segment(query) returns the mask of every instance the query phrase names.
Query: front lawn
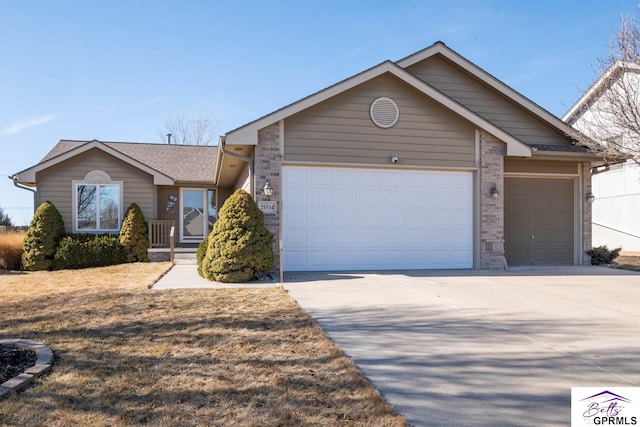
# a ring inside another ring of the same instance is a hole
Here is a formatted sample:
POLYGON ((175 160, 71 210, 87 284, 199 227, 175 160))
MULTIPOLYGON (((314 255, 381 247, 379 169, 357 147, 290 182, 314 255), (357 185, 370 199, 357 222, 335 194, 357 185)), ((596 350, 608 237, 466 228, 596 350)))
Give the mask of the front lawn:
POLYGON ((169 268, 167 263, 145 263, 69 271, 22 273, 0 271, 0 338, 24 338, 49 344, 56 356, 53 373, 41 378, 23 393, 0 402, 0 425, 33 426, 117 426, 316 425, 401 426, 405 423, 352 364, 298 305, 281 289, 216 289, 153 291, 147 287, 169 268))

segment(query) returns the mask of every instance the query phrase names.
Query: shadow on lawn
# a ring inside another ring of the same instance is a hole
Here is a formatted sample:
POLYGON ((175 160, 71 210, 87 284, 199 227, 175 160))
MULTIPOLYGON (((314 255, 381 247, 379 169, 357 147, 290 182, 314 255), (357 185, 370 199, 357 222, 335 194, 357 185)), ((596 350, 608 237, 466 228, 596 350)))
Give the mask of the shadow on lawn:
MULTIPOLYGON (((48 425, 81 424, 92 417, 102 417, 104 424, 126 425, 143 424, 167 425, 292 424, 309 424, 312 419, 330 425, 341 419, 366 424, 367 420, 380 420, 382 424, 401 425, 381 399, 375 405, 375 391, 363 392, 368 383, 361 375, 345 374, 351 365, 333 345, 312 346, 324 337, 312 320, 280 291, 280 298, 289 304, 264 306, 262 310, 246 312, 214 306, 208 299, 212 290, 192 291, 171 291, 162 295, 145 291, 139 294, 130 292, 58 294, 34 298, 29 302, 30 310, 26 311, 23 303, 7 303, 6 312, 17 314, 0 320, 0 335, 16 334, 23 338, 46 342, 55 353, 54 372, 25 393, 12 400, 14 411, 8 414, 0 406, 0 418, 16 424, 28 424, 44 419, 48 425), (60 307, 54 312, 44 312, 52 307, 60 307)), ((266 291, 246 292, 259 298, 266 291)))

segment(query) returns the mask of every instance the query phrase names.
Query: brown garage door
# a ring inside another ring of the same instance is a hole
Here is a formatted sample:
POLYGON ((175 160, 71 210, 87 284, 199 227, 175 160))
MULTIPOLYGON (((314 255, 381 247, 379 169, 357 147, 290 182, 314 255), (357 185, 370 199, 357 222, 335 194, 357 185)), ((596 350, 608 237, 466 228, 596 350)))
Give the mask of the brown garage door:
POLYGON ((570 179, 505 178, 505 249, 508 265, 529 265, 574 264, 574 181, 570 179))

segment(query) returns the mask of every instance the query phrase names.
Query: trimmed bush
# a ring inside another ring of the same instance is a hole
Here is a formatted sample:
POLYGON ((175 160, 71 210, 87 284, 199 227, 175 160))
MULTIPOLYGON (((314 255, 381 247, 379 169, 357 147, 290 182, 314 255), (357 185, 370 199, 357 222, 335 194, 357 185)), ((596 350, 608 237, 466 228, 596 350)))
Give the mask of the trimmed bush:
POLYGON ((46 270, 51 269, 57 246, 59 242, 65 234, 64 225, 60 213, 51 202, 47 201, 38 207, 31 222, 23 243, 24 252, 22 256, 23 269, 31 271, 46 270))
POLYGON ((205 278, 216 281, 237 283, 251 280, 259 273, 267 272, 272 269, 274 264, 273 241, 273 234, 265 227, 263 214, 258 208, 251 196, 245 191, 240 189, 230 196, 220 210, 219 217, 209 238, 206 254, 203 262, 202 271, 205 278))
POLYGON ((212 234, 208 234, 205 238, 199 245, 196 253, 197 267, 197 271, 200 276, 204 278, 205 276, 203 272, 203 263, 205 258, 209 240, 209 236, 212 234))
POLYGON ((620 252, 622 249, 621 247, 611 250, 610 251, 606 245, 603 246, 595 247, 586 252, 591 258, 591 265, 600 265, 611 264, 614 259, 618 257, 620 252))
POLYGON ((135 203, 130 205, 125 213, 121 227, 119 240, 125 249, 127 262, 149 262, 147 251, 149 247, 149 240, 146 226, 144 216, 139 206, 135 203))
POLYGON ((76 269, 98 267, 126 263, 126 253, 125 249, 116 237, 85 234, 79 234, 77 235, 71 235, 63 238, 58 246, 53 264, 54 270, 69 269, 76 269))

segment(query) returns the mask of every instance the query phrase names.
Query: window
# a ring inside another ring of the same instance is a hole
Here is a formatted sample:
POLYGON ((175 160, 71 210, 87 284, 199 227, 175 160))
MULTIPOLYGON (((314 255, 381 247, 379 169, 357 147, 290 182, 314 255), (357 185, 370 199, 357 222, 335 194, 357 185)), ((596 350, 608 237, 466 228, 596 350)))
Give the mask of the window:
POLYGON ((73 181, 73 226, 74 232, 117 232, 120 227, 122 212, 122 182, 113 182, 107 173, 100 171, 92 171, 86 175, 84 181, 73 181))
POLYGON ((181 215, 180 220, 181 242, 186 243, 196 243, 201 241, 210 233, 217 218, 216 190, 212 189, 194 188, 181 188, 180 207, 181 215))

